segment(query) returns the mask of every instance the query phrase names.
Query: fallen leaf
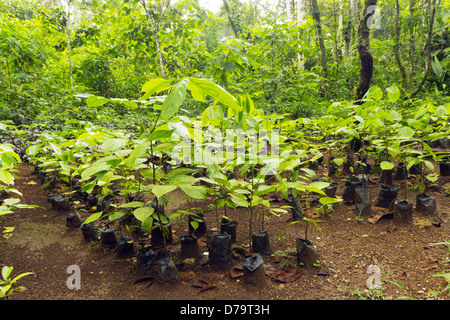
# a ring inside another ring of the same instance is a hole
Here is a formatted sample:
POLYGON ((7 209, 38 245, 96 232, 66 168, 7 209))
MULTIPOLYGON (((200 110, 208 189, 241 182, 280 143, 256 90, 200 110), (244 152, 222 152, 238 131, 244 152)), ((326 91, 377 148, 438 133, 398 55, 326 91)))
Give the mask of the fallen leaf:
POLYGON ((31 181, 26 184, 30 185, 36 185, 37 183, 33 181, 31 181))
POLYGON ((8 233, 12 232, 15 228, 16 227, 4 227, 4 229, 3 233, 8 233))
POLYGON ((11 233, 6 233, 8 234, 4 234, 3 237, 4 238, 8 240, 9 238, 13 236, 13 234, 11 233))
POLYGON ((425 219, 414 217, 413 223, 414 225, 419 227, 420 228, 424 228, 432 225, 431 221, 429 219, 425 219))
POLYGON ((233 268, 230 270, 230 274, 231 278, 235 279, 236 278, 243 276, 244 274, 243 270, 239 270, 238 268, 233 268))

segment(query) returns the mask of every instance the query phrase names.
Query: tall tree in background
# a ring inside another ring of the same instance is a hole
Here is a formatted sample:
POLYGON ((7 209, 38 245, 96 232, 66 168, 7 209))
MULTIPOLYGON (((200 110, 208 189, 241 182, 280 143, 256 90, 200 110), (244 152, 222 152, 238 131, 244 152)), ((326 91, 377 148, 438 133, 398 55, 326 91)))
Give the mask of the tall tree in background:
POLYGON ((321 58, 322 74, 324 78, 328 78, 328 72, 327 65, 326 52, 322 30, 322 28, 320 18, 320 13, 318 5, 317 0, 310 0, 311 9, 312 11, 312 15, 314 22, 315 29, 320 49, 321 54, 321 58))
POLYGON ((395 41, 394 49, 395 59, 400 71, 401 76, 403 81, 402 84, 403 89, 406 90, 408 85, 408 81, 406 71, 403 65, 401 60, 400 47, 400 10, 399 0, 395 0, 396 4, 395 26, 395 37, 394 41, 395 41))
POLYGON ((361 104, 361 100, 367 92, 370 86, 373 74, 373 58, 370 47, 370 31, 369 24, 372 20, 375 11, 371 11, 368 9, 375 8, 370 6, 376 6, 377 0, 365 0, 364 10, 363 13, 363 17, 360 21, 358 28, 357 43, 357 48, 359 55, 360 65, 359 78, 359 82, 356 91, 355 101, 361 104))
POLYGON ((435 18, 436 8, 436 0, 430 1, 432 0, 427 0, 427 7, 432 9, 430 15, 428 22, 428 29, 427 38, 424 47, 423 51, 425 54, 425 71, 422 80, 419 84, 415 92, 411 94, 410 98, 415 98, 422 88, 427 79, 429 74, 431 70, 431 43, 433 35, 433 27, 435 18))
POLYGON ((73 87, 72 68, 71 49, 70 34, 71 36, 71 22, 70 11, 72 0, 67 0, 67 16, 66 29, 67 43, 68 51, 69 71, 69 76, 70 90, 73 91, 73 87))
POLYGON ((140 0, 140 4, 141 3, 146 13, 147 19, 150 25, 154 38, 157 53, 162 77, 167 79, 167 77, 164 66, 161 48, 159 36, 161 23, 165 16, 169 8, 171 0, 161 0, 157 5, 153 5, 152 8, 149 8, 145 0, 140 0))
POLYGON ((239 34, 238 32, 232 16, 230 8, 228 3, 227 0, 223 0, 224 7, 229 21, 231 27, 236 38, 239 38, 239 34))

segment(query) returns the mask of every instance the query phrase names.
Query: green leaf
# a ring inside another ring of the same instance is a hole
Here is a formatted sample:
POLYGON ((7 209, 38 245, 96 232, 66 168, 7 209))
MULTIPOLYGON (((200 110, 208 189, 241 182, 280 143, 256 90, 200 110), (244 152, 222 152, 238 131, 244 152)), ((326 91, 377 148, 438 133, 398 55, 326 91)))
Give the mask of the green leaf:
POLYGON ((134 216, 140 221, 143 222, 148 218, 154 213, 154 209, 153 207, 145 206, 143 207, 137 208, 137 209, 133 211, 134 216))
POLYGON ((161 115, 163 119, 168 120, 174 116, 185 99, 186 95, 186 91, 189 83, 189 79, 185 78, 179 82, 174 86, 169 94, 166 99, 165 99, 161 109, 161 115))
POLYGON ((86 169, 81 173, 81 177, 83 181, 86 180, 88 180, 91 176, 99 173, 105 171, 107 171, 112 167, 109 165, 102 164, 104 165, 94 165, 86 169))
POLYGON ((190 185, 194 184, 198 181, 196 178, 189 175, 178 174, 180 175, 176 175, 170 180, 170 184, 175 185, 190 185))
POLYGON ((212 81, 208 79, 202 79, 189 77, 189 83, 188 88, 191 92, 193 98, 198 101, 205 101, 206 96, 210 96, 217 101, 220 102, 226 106, 231 107, 237 108, 239 107, 236 99, 231 95, 223 88, 212 81))
POLYGON ((150 146, 150 142, 144 142, 135 146, 135 147, 130 153, 127 161, 129 165, 134 165, 137 158, 138 158, 144 155, 147 151, 150 146))
POLYGON ((207 188, 202 186, 196 186, 180 185, 181 190, 185 193, 190 197, 194 199, 206 199, 207 197, 207 188))
POLYGON ((398 100, 400 96, 400 92, 399 88, 395 85, 391 85, 393 86, 386 88, 386 89, 388 93, 388 97, 391 102, 394 103, 398 100))
POLYGON ((9 198, 4 200, 4 203, 9 206, 13 206, 19 203, 20 203, 20 199, 14 198, 9 198))
POLYGON ((15 283, 16 282, 22 278, 29 275, 36 274, 32 272, 26 272, 24 273, 23 273, 15 277, 10 283, 11 284, 15 283))
POLYGON ((153 185, 151 188, 152 191, 154 195, 158 198, 159 198, 168 193, 178 188, 177 187, 176 185, 153 185))
POLYGON ((416 132, 412 128, 405 126, 404 126, 398 130, 398 135, 404 138, 410 138, 414 136, 416 132))
POLYGON ((102 145, 102 150, 106 153, 111 152, 115 152, 119 150, 124 147, 127 143, 127 140, 125 139, 109 139, 111 140, 106 140, 102 145))
POLYGON ((83 223, 83 225, 97 220, 101 217, 102 213, 103 212, 97 212, 99 213, 95 213, 91 215, 86 219, 85 220, 83 223))
POLYGON ((119 206, 121 208, 134 208, 143 207, 144 205, 144 203, 139 201, 134 201, 132 202, 126 203, 119 206))
POLYGON ((105 97, 97 96, 91 96, 86 99, 86 104, 90 107, 96 107, 101 106, 109 102, 109 99, 103 98, 105 97))
POLYGON ((323 197, 319 199, 319 202, 323 205, 325 205, 335 203, 342 201, 342 199, 327 197, 323 197))
POLYGON ((165 138, 170 138, 172 135, 173 130, 166 130, 162 129, 160 130, 156 129, 156 130, 152 132, 148 139, 150 141, 152 141, 165 138))
POLYGON ((6 281, 9 277, 12 271, 13 271, 13 267, 4 266, 2 269, 2 278, 6 281))
POLYGON ((440 77, 443 71, 443 70, 439 61, 436 56, 434 56, 431 62, 431 64, 433 71, 438 78, 440 77))
POLYGON ((171 85, 171 81, 160 78, 156 78, 151 80, 150 80, 144 84, 141 90, 141 92, 145 92, 147 93, 138 100, 145 100, 147 99, 155 93, 163 91, 169 89, 171 85))
POLYGON ((394 168, 395 164, 391 162, 387 161, 382 161, 380 164, 381 169, 384 170, 392 170, 394 168))

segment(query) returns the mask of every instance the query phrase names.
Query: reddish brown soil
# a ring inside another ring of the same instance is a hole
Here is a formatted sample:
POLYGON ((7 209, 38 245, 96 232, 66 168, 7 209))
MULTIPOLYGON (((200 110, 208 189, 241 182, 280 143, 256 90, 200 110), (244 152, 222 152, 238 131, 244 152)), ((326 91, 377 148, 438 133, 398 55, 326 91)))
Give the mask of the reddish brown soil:
MULTIPOLYGON (((113 251, 105 252, 98 243, 89 243, 84 240, 80 230, 66 227, 66 214, 55 211, 47 200, 47 195, 27 164, 20 164, 16 186, 23 194, 21 203, 42 206, 44 209, 21 209, 12 214, 0 219, 0 227, 15 227, 13 234, 9 239, 3 238, 0 247, 0 265, 14 266, 13 276, 23 272, 32 272, 36 274, 21 279, 18 284, 27 287, 26 291, 13 293, 11 300, 39 300, 43 299, 66 300, 134 300, 138 299, 155 300, 243 300, 350 299, 369 298, 365 283, 369 276, 366 272, 369 265, 378 265, 381 270, 382 290, 379 297, 385 299, 396 299, 402 296, 418 299, 436 298, 449 300, 449 293, 443 290, 447 284, 442 277, 431 277, 435 273, 443 271, 448 257, 447 246, 431 244, 449 240, 449 200, 442 186, 449 183, 441 177, 430 194, 437 198, 439 218, 424 226, 419 223, 429 221, 427 216, 414 212, 415 223, 407 226, 396 226, 392 219, 382 219, 374 224, 366 219, 357 221, 353 205, 337 204, 333 213, 320 216, 322 233, 311 225, 307 236, 314 244, 320 257, 320 266, 310 270, 302 267, 302 275, 293 282, 282 283, 266 276, 263 285, 255 286, 245 283, 243 277, 231 278, 229 269, 223 272, 212 271, 201 261, 194 265, 180 264, 179 254, 180 250, 179 235, 187 232, 187 221, 175 221, 173 226, 175 241, 170 245, 172 257, 179 267, 180 283, 156 282, 149 286, 149 282, 133 283, 143 275, 132 259, 117 259, 113 251), (66 271, 69 265, 78 265, 81 271, 81 290, 68 290, 66 282, 69 275, 66 271), (400 283, 405 289, 400 288, 389 281, 400 283), (38 184, 28 184, 34 180, 38 184)), ((304 223, 289 225, 288 216, 281 217, 269 216, 264 225, 269 232, 272 251, 295 249, 295 239, 304 236, 304 223)), ((242 209, 230 212, 229 216, 239 222, 236 246, 248 250, 248 213, 242 209)), ((265 269, 279 268, 281 263, 279 257, 264 255, 265 269)), ((174 200, 171 209, 184 206, 176 192, 169 197, 174 200)), ((206 215, 208 228, 215 228, 215 218, 213 213, 206 215)), ((232 265, 242 265, 242 257, 236 254, 232 265)), ((372 199, 377 198, 377 185, 372 183, 372 199)), ((284 201, 273 199, 273 206, 286 205, 284 201)), ((415 199, 415 191, 407 193, 409 201, 415 199)), ((341 196, 343 181, 336 194, 341 196)), ((254 231, 258 229, 259 222, 254 222, 254 231)), ((202 245, 201 250, 206 252, 206 247, 202 245)))

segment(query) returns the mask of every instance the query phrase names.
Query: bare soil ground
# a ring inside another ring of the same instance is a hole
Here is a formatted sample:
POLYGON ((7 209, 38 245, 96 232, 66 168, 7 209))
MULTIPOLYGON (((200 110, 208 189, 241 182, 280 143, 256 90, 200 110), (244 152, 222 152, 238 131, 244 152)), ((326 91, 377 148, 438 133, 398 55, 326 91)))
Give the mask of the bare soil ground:
MULTIPOLYGON (((382 288, 376 297, 384 299, 397 299, 402 296, 417 299, 449 299, 449 293, 443 290, 447 284, 443 277, 431 277, 436 273, 442 271, 448 258, 447 246, 432 244, 450 240, 449 228, 450 202, 442 187, 450 182, 441 176, 429 194, 437 198, 438 218, 433 219, 420 213, 414 212, 414 223, 406 226, 396 226, 392 219, 384 218, 377 221, 365 218, 360 221, 356 219, 355 206, 342 203, 335 206, 334 212, 319 216, 322 233, 311 225, 307 237, 313 242, 321 260, 314 269, 300 268, 301 276, 290 282, 277 281, 266 275, 262 285, 254 286, 245 282, 243 277, 232 277, 230 272, 232 268, 219 272, 211 270, 201 259, 194 264, 182 261, 179 256, 180 250, 179 235, 187 233, 187 221, 175 221, 173 225, 174 242, 169 245, 171 255, 179 270, 180 282, 174 283, 157 281, 150 285, 149 281, 135 282, 143 276, 142 271, 137 268, 135 259, 118 259, 114 251, 104 251, 98 242, 86 242, 80 230, 66 227, 67 212, 61 213, 53 209, 47 199, 47 195, 28 164, 20 164, 16 187, 22 192, 21 203, 42 206, 44 209, 21 209, 12 214, 0 219, 0 227, 15 227, 11 237, 3 237, 0 246, 0 265, 14 266, 13 276, 23 272, 34 272, 35 274, 21 279, 18 284, 26 287, 26 291, 13 293, 10 300, 250 300, 342 300, 374 297, 367 290, 366 283, 369 276, 366 271, 370 265, 377 265, 381 271, 382 288), (81 273, 81 290, 69 290, 66 283, 68 277, 67 268, 72 265, 80 266, 81 273), (401 284, 402 288, 391 282, 401 284)), ((279 217, 269 216, 264 224, 269 232, 272 252, 281 250, 287 253, 287 262, 295 261, 295 256, 289 256, 289 250, 295 250, 296 239, 304 235, 304 223, 289 225, 288 216, 279 217)), ((236 242, 233 246, 233 266, 242 266, 243 256, 238 253, 248 250, 248 213, 241 208, 230 212, 229 216, 238 222, 236 242)), ((265 271, 280 269, 285 258, 273 255, 263 255, 265 271)), ((186 207, 181 194, 175 191, 170 196, 169 210, 186 207)), ((206 215, 207 228, 216 228, 214 213, 206 215)), ((376 198, 378 185, 371 182, 372 200, 376 198)), ((272 199, 272 206, 286 205, 285 200, 272 199)), ((415 202, 416 191, 408 191, 408 200, 415 202)), ((201 251, 207 251, 204 241, 200 238, 201 251)), ((343 180, 336 194, 342 195, 343 180)), ((117 227, 117 236, 127 231, 117 227)), ((373 206, 374 213, 379 213, 383 210, 373 206)), ((256 221, 253 229, 257 231, 260 220, 256 221)), ((208 205, 204 202, 197 205, 208 205)))

